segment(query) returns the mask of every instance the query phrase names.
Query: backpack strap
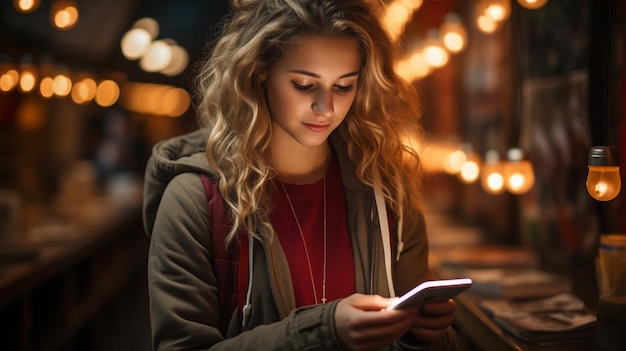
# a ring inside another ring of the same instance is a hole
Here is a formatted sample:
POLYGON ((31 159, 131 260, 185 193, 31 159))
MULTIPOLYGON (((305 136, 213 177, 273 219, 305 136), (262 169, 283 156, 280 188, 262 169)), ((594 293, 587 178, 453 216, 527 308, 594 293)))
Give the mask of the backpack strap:
POLYGON ((246 293, 248 281, 248 249, 240 250, 241 246, 248 248, 248 240, 247 235, 239 235, 238 240, 234 240, 230 245, 226 246, 226 238, 232 227, 232 221, 218 187, 212 179, 205 173, 201 173, 200 178, 206 194, 209 217, 209 229, 213 250, 213 269, 216 276, 219 300, 220 324, 221 333, 225 336, 234 310, 237 309, 239 314, 243 314, 243 307, 246 302, 246 293), (238 295, 238 291, 243 292, 238 295))

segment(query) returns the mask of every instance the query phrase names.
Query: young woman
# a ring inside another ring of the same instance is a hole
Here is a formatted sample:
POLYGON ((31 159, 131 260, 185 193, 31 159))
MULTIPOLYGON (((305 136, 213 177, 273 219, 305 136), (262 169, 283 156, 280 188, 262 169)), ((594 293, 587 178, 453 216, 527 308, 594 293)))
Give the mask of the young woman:
POLYGON ((196 132, 157 144, 146 172, 144 220, 151 242, 148 266, 154 349, 167 350, 330 350, 414 349, 456 350, 456 338, 451 326, 455 306, 453 301, 430 303, 420 308, 384 311, 394 297, 429 279, 427 239, 419 202, 418 156, 402 144, 401 134, 417 126, 419 115, 416 92, 393 72, 395 49, 377 19, 378 7, 366 0, 239 0, 200 74, 198 115, 202 127, 196 132), (220 328, 219 288, 215 270, 211 228, 213 223, 200 173, 207 174, 217 184, 232 226, 224 245, 238 245, 248 253, 247 288, 238 290, 247 300, 242 314, 236 308, 224 333, 220 328))

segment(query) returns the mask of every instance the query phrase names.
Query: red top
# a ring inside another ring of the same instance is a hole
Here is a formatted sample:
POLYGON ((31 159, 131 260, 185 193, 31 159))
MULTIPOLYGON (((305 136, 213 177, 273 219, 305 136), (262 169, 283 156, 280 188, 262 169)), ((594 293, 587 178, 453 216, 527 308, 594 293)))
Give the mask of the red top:
MULTIPOLYGON (((324 178, 315 183, 304 185, 283 184, 292 203, 303 233, 309 255, 315 288, 314 295, 305 248, 297 224, 282 186, 277 184, 276 202, 270 218, 285 253, 290 269, 297 307, 315 304, 315 293, 317 297, 317 303, 322 303, 323 291, 324 235, 324 178)), ((332 157, 326 176, 327 255, 326 282, 326 294, 327 302, 355 293, 354 264, 352 248, 347 219, 345 198, 338 165, 336 159, 332 157)))

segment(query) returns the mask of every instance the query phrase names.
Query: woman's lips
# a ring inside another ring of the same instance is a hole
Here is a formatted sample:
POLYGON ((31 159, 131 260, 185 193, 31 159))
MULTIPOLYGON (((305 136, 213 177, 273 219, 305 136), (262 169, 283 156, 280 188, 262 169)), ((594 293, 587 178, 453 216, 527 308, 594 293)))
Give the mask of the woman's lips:
POLYGON ((303 123, 304 126, 308 129, 314 132, 323 132, 327 130, 331 125, 332 124, 317 124, 303 123))

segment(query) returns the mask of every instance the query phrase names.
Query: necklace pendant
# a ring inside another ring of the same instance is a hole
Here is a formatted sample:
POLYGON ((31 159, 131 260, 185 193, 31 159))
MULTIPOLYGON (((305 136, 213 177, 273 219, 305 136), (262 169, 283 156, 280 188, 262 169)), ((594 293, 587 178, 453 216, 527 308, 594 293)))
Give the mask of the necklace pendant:
POLYGON ((327 299, 326 298, 322 298, 322 300, 321 298, 322 304, 326 304, 327 299))

